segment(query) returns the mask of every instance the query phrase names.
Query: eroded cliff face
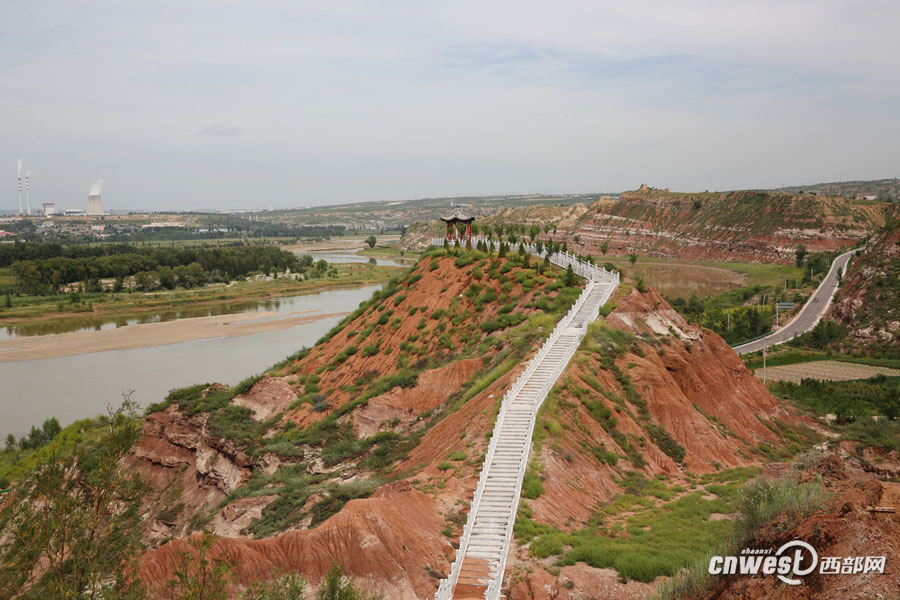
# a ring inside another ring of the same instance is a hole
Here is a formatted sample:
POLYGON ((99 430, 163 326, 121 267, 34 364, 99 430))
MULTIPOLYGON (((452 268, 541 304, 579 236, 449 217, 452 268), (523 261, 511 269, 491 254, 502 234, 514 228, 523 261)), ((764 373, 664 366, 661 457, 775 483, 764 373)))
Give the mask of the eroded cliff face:
MULTIPOLYGON (((495 336, 486 356, 462 356, 419 371, 412 386, 397 385, 341 410, 366 390, 366 382, 397 371, 401 345, 415 335, 425 352, 446 353, 449 345, 465 345, 480 323, 506 313, 489 304, 478 314, 465 287, 473 281, 472 270, 443 263, 433 269, 425 262, 420 273, 425 288, 408 286, 400 301, 387 303, 401 321, 379 318, 384 311, 368 310, 307 355, 279 367, 227 402, 254 427, 254 440, 233 441, 206 411, 194 413, 175 405, 149 415, 145 432, 131 460, 160 493, 147 510, 154 523, 151 548, 141 561, 141 577, 160 594, 186 537, 203 525, 217 536, 213 553, 236 560, 234 594, 241 586, 270 577, 276 569, 296 571, 315 585, 335 559, 359 586, 389 600, 430 597, 449 568, 477 479, 500 399, 522 366, 506 369, 496 356, 519 344, 525 351, 511 363, 521 365, 539 346, 539 338, 495 336), (380 479, 394 481, 347 503, 329 518, 319 518, 340 490, 380 479), (373 450, 330 456, 337 443, 354 444, 377 439, 403 447, 386 446, 384 465, 373 450), (378 354, 334 360, 369 328, 370 341, 381 340, 378 354), (474 319, 439 331, 434 314, 442 309, 474 319), (352 431, 352 437, 311 439, 306 432, 331 431, 352 431), (288 432, 303 429, 305 437, 271 446, 286 426, 288 432), (286 513, 275 529, 253 529, 261 520, 286 513), (331 390, 323 406, 301 400, 325 389, 331 390)), ((642 293, 629 288, 614 299, 617 306, 590 335, 554 390, 555 413, 541 413, 533 456, 543 463, 543 495, 530 503, 535 520, 568 530, 584 525, 601 505, 621 493, 622 474, 633 470, 676 477, 684 471, 699 473, 760 462, 759 444, 778 444, 774 419, 793 420, 717 335, 690 326, 652 290, 642 293), (601 406, 616 414, 615 426, 595 418, 601 406), (591 450, 599 445, 619 458, 614 466, 591 450)), ((513 548, 509 565, 532 570, 513 590, 517 598, 538 597, 551 579, 564 589, 566 577, 641 596, 648 588, 643 583, 616 584, 615 574, 578 563, 555 576, 528 556, 527 549, 513 548)), ((524 310, 534 312, 535 297, 511 276, 507 302, 518 297, 524 310)))
POLYGON ((831 317, 848 327, 850 340, 873 345, 896 345, 900 339, 900 217, 894 215, 884 230, 872 238, 864 252, 853 259, 845 275, 830 310, 831 317))
MULTIPOLYGON (((584 445, 602 446, 627 460, 630 450, 622 445, 627 441, 647 464, 636 468, 651 476, 659 474, 676 475, 685 470, 698 473, 760 462, 755 448, 762 442, 775 442, 776 436, 762 421, 770 418, 793 419, 718 335, 688 325, 653 289, 643 294, 635 290, 617 297, 619 304, 606 320, 610 328, 639 336, 607 367, 602 358, 619 352, 611 347, 600 347, 601 357, 581 350, 564 374, 558 396, 561 401, 575 398, 585 390, 591 390, 590 399, 600 401, 618 420, 612 429, 591 417, 587 403, 572 401, 568 409, 560 410, 558 421, 564 426, 556 444, 542 444, 537 456, 546 466, 543 477, 544 495, 531 503, 538 520, 557 526, 585 524, 599 504, 622 491, 614 481, 622 476, 624 461, 614 467, 600 463, 584 445), (677 461, 656 444, 646 430, 649 424, 661 426, 684 448, 684 456, 677 461), (581 483, 574 489, 569 483, 576 479, 581 483), (602 391, 598 392, 594 381, 598 382, 602 391)), ((545 417, 545 425, 555 419, 545 417)))
MULTIPOLYGON (((235 563, 236 588, 284 572, 299 572, 313 586, 317 585, 334 561, 344 566, 345 571, 361 588, 399 600, 412 600, 434 594, 434 578, 429 575, 429 569, 444 571, 447 566, 447 554, 452 553, 449 541, 440 533, 444 523, 432 498, 414 489, 408 482, 400 481, 380 488, 369 498, 350 501, 339 513, 314 530, 292 531, 269 539, 259 540, 219 537, 209 552, 210 559, 225 558, 235 563)), ((190 548, 185 540, 176 540, 142 556, 140 567, 140 577, 154 589, 161 589, 172 577, 179 552, 188 552, 190 548)))
POLYGON ((745 191, 726 193, 675 194, 668 191, 644 187, 640 190, 623 192, 618 199, 604 198, 599 200, 573 225, 559 230, 553 239, 567 240, 571 250, 586 254, 598 254, 598 245, 606 240, 611 255, 626 255, 634 251, 642 255, 692 260, 733 260, 789 263, 793 258, 793 252, 800 243, 812 251, 836 250, 855 243, 884 222, 883 206, 859 204, 845 198, 802 194, 745 191), (576 234, 581 243, 573 244, 576 234))
POLYGON ((206 426, 208 415, 200 414, 187 417, 173 405, 164 410, 148 414, 142 437, 138 441, 132 455, 125 460, 125 467, 137 470, 156 492, 149 499, 146 506, 146 514, 151 523, 148 545, 154 546, 172 537, 183 535, 192 529, 189 524, 192 517, 215 506, 244 482, 253 467, 251 459, 231 442, 208 434, 206 426))
MULTIPOLYGON (((567 533, 586 529, 604 508, 623 493, 623 482, 629 474, 639 473, 651 481, 659 477, 671 487, 731 468, 763 464, 762 447, 780 445, 780 428, 800 425, 804 421, 786 410, 717 334, 691 326, 652 289, 644 293, 631 289, 616 296, 617 308, 587 338, 540 415, 531 460, 541 480, 542 490, 538 498, 526 501, 529 519, 567 533)), ((575 598, 646 598, 656 586, 622 579, 613 568, 592 568, 582 562, 559 569, 553 567, 553 560, 534 556, 529 545, 512 544, 506 577, 511 599, 575 598)))

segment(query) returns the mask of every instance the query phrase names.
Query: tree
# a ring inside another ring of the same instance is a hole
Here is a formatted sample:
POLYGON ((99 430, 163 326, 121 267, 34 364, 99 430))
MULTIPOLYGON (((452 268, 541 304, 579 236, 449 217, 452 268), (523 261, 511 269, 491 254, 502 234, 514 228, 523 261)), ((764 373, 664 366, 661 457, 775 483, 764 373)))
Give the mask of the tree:
POLYGON ((136 558, 141 547, 143 530, 140 509, 147 488, 135 473, 119 468, 119 462, 129 451, 141 433, 142 424, 137 415, 137 403, 126 396, 120 408, 109 413, 109 430, 96 442, 88 444, 77 443, 70 449, 57 448, 15 488, 15 502, 8 502, 0 512, 0 528, 7 536, 0 550, 0 597, 12 598, 29 588, 29 597, 104 599, 137 598, 142 592, 136 573, 136 558))
POLYGON ((534 223, 533 222, 529 230, 529 236, 532 242, 533 242, 540 231, 540 229, 538 225, 534 223))
POLYGON ((233 578, 232 569, 235 563, 228 556, 214 557, 210 551, 216 538, 205 531, 203 535, 188 539, 188 550, 178 550, 174 561, 173 578, 167 582, 167 598, 174 600, 227 600, 227 587, 233 578))
POLYGON ((51 441, 60 433, 62 429, 58 421, 54 416, 45 420, 42 426, 43 436, 47 444, 51 441))
POLYGON ((16 284, 26 293, 32 293, 38 289, 41 279, 41 273, 36 264, 31 260, 15 262, 12 266, 12 273, 16 284))
POLYGON ((609 244, 608 240, 604 240, 604 241, 600 243, 599 247, 602 256, 605 256, 609 249, 609 244))
POLYGON ((807 248, 802 244, 795 249, 796 266, 798 267, 802 266, 804 259, 808 253, 807 248))
POLYGON ((375 600, 380 597, 374 595, 366 595, 352 584, 345 575, 341 566, 334 562, 329 569, 316 595, 316 600, 375 600))
POLYGON ((564 284, 569 287, 577 285, 577 279, 573 268, 571 264, 569 264, 566 270, 564 281, 564 284))
POLYGON ((637 261, 638 257, 639 256, 635 253, 633 252, 629 254, 629 260, 632 266, 633 267, 634 267, 637 261))
POLYGON ((365 243, 371 248, 373 248, 376 244, 377 240, 375 236, 371 235, 365 239, 365 243))
POLYGON ((17 444, 14 435, 10 433, 6 439, 6 451, 15 451, 17 444))
POLYGON ((176 285, 176 279, 174 271, 171 267, 166 266, 160 268, 158 272, 158 277, 160 286, 169 290, 174 289, 176 285))
POLYGON ((259 582, 249 587, 242 595, 242 600, 305 600, 306 583, 304 579, 294 573, 288 573, 280 574, 275 573, 273 577, 268 581, 264 582, 259 582))

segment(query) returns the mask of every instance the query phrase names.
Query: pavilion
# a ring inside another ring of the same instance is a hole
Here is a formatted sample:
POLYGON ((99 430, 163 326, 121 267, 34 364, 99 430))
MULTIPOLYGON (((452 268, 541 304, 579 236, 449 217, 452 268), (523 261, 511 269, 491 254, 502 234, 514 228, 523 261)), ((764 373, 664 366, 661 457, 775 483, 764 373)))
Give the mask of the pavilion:
POLYGON ((439 218, 447 224, 446 237, 447 241, 451 242, 458 238, 463 239, 459 234, 459 225, 464 222, 466 226, 465 237, 465 241, 471 241, 472 236, 471 227, 474 217, 469 215, 458 209, 448 216, 442 216, 439 218))

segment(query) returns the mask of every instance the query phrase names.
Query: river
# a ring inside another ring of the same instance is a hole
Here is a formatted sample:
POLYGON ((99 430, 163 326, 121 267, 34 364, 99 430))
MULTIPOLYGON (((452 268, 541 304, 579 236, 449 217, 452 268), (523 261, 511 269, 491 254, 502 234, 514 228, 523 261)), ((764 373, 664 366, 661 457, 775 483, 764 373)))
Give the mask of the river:
MULTIPOLYGON (((81 331, 99 331, 139 324, 164 322, 188 318, 252 312, 272 311, 283 314, 305 309, 304 296, 260 300, 240 300, 204 306, 192 306, 152 311, 129 317, 86 314, 80 317, 71 317, 63 320, 29 321, 12 325, 0 326, 0 341, 18 338, 81 331)), ((379 266, 410 267, 416 259, 402 259, 396 260, 381 258, 370 259, 353 251, 332 251, 330 252, 297 252, 298 255, 309 254, 316 261, 323 259, 330 263, 368 263, 372 261, 379 266)))
MULTIPOLYGON (((64 427, 78 419, 104 413, 108 404, 118 406, 123 392, 134 390, 133 399, 145 405, 162 400, 170 389, 205 382, 219 382, 232 385, 249 376, 260 372, 305 346, 311 346, 340 319, 333 317, 280 330, 243 336, 192 341, 159 346, 17 362, 0 363, 0 439, 5 439, 8 433, 20 435, 54 415, 64 427)), ((310 315, 350 312, 381 286, 367 286, 363 288, 336 290, 259 302, 243 311, 270 310, 280 315, 303 311, 310 315)))

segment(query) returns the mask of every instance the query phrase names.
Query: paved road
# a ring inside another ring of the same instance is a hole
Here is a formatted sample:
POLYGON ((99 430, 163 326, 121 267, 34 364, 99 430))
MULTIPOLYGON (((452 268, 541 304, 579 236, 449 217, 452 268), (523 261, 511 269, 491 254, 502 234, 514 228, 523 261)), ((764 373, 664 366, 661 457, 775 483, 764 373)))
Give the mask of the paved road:
POLYGON ((761 350, 770 346, 786 342, 798 335, 807 332, 815 326, 830 305, 838 286, 837 272, 844 272, 849 261, 855 252, 855 249, 838 256, 834 261, 828 273, 813 295, 807 302, 796 317, 788 324, 777 331, 763 338, 749 342, 734 348, 738 355, 761 350))

